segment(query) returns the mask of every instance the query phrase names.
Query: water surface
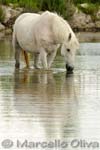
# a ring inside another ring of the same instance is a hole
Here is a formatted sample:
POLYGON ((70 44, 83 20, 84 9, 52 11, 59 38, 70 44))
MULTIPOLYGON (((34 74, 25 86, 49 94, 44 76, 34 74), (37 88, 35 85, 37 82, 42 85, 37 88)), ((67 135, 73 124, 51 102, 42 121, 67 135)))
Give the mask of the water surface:
MULTIPOLYGON (((47 71, 30 69, 28 70, 24 69, 24 65, 23 58, 21 60, 21 69, 16 71, 14 68, 14 53, 11 47, 11 42, 10 38, 5 38, 0 41, 0 142, 5 139, 11 139, 14 143, 12 149, 18 149, 16 146, 16 140, 24 141, 26 139, 30 141, 48 141, 57 140, 66 141, 76 139, 90 140, 100 141, 100 78, 100 43, 82 43, 79 51, 76 57, 76 65, 74 75, 68 76, 66 78, 66 73, 64 63, 62 57, 58 56, 57 57, 54 63, 51 71, 47 71)), ((70 146, 64 149, 69 150, 75 149, 70 146)), ((80 146, 76 149, 82 149, 80 146)), ((0 147, 2 150, 2 145, 0 147)), ((56 149, 55 147, 51 149, 56 149)), ((32 65, 32 59, 31 62, 32 65)))

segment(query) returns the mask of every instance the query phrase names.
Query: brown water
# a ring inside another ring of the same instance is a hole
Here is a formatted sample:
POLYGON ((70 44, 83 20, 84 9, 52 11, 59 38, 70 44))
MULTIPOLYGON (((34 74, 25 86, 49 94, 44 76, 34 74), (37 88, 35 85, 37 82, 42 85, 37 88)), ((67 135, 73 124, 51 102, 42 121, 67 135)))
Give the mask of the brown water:
MULTIPOLYGON (((21 69, 16 71, 15 72, 14 65, 14 53, 11 47, 11 42, 8 37, 0 41, 0 149, 7 147, 14 150, 19 149, 25 149, 25 144, 18 147, 17 138, 21 144, 25 141, 25 139, 29 142, 33 141, 40 142, 54 142, 54 140, 60 140, 60 143, 64 141, 69 142, 65 149, 60 146, 56 146, 49 149, 56 150, 54 149, 61 150, 86 149, 88 150, 93 149, 93 141, 100 143, 100 51, 100 43, 82 43, 81 46, 80 51, 76 57, 76 67, 74 73, 74 75, 66 77, 66 74, 62 57, 58 56, 57 57, 54 63, 52 71, 35 70, 31 69, 28 70, 24 69, 24 64, 25 63, 21 62, 21 69), (83 143, 88 143, 88 144, 79 145, 77 141, 73 142, 74 144, 70 143, 75 139, 84 140, 83 143), (8 138, 10 141, 3 141, 8 138), (90 141, 92 143, 89 148, 90 141), (13 146, 11 142, 13 140, 13 146)), ((48 148, 43 148, 43 145, 36 148, 41 150, 43 149, 47 150, 48 148)), ((26 150, 31 149, 35 149, 34 147, 30 147, 26 146, 26 150)), ((99 146, 98 150, 100 149, 100 145, 99 146)))

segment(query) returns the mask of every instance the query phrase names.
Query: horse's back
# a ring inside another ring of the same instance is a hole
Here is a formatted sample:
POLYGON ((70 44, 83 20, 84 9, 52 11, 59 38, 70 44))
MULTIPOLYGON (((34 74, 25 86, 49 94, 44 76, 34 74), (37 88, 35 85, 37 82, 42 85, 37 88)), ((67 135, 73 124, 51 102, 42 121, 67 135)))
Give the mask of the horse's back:
POLYGON ((47 11, 42 14, 28 13, 23 14, 18 17, 15 22, 14 28, 16 36, 18 42, 21 47, 22 48, 26 50, 30 51, 35 48, 37 42, 38 47, 42 42, 44 46, 44 41, 47 45, 48 42, 51 43, 53 42, 52 31, 51 25, 52 27, 51 13, 47 11))
POLYGON ((33 19, 41 15, 34 13, 24 13, 22 14, 16 19, 15 24, 19 22, 24 20, 25 18, 25 20, 31 18, 33 19))
POLYGON ((17 30, 22 27, 22 28, 26 28, 26 27, 30 28, 31 24, 33 26, 33 22, 35 23, 35 22, 38 18, 40 15, 39 14, 31 13, 25 13, 21 15, 16 19, 14 26, 15 30, 17 30), (31 23, 31 22, 32 22, 32 23, 31 23))
POLYGON ((34 26, 34 25, 40 15, 39 14, 31 13, 25 13, 21 15, 16 19, 14 26, 14 30, 16 38, 21 48, 25 49, 26 50, 31 50, 31 49, 33 46, 33 41, 32 43, 33 37, 33 31, 32 33, 34 26))

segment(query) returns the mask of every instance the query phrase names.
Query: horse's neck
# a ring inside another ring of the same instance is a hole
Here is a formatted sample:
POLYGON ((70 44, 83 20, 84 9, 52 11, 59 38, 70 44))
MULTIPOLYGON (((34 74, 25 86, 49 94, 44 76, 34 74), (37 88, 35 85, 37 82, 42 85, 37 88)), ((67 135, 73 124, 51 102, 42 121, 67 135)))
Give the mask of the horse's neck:
POLYGON ((62 44, 63 43, 65 42, 63 41, 67 41, 69 33, 70 33, 69 28, 68 29, 65 23, 64 25, 64 22, 58 18, 55 18, 54 21, 53 31, 55 38, 57 42, 62 44))

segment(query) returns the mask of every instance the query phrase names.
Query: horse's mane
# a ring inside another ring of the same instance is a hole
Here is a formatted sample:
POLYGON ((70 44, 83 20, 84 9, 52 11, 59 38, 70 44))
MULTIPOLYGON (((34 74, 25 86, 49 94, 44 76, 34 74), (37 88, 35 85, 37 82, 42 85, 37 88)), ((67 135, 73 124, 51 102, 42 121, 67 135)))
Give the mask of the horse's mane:
POLYGON ((57 37, 60 38, 61 38, 62 42, 64 41, 67 42, 69 37, 69 34, 71 34, 71 43, 75 43, 73 44, 77 43, 75 44, 79 45, 78 41, 75 35, 67 21, 65 20, 60 16, 56 14, 55 13, 54 22, 54 32, 57 33, 57 37))
POLYGON ((47 17, 49 22, 52 23, 52 29, 54 36, 58 43, 61 42, 61 43, 69 41, 68 40, 69 35, 71 32, 71 41, 72 45, 73 43, 77 45, 75 46, 79 46, 78 40, 77 39, 75 35, 67 21, 63 19, 63 18, 56 13, 52 13, 52 12, 47 11, 45 12, 41 15, 41 17, 45 17, 43 16, 47 17))

